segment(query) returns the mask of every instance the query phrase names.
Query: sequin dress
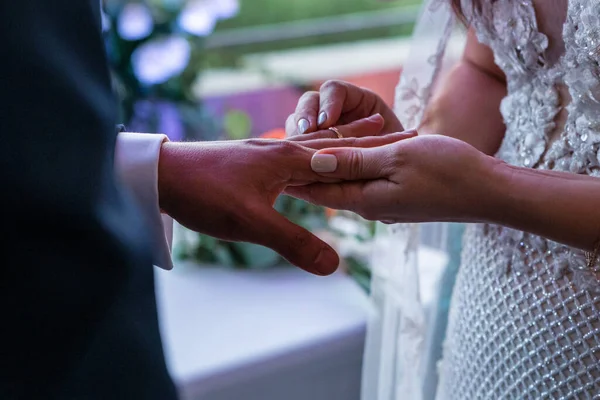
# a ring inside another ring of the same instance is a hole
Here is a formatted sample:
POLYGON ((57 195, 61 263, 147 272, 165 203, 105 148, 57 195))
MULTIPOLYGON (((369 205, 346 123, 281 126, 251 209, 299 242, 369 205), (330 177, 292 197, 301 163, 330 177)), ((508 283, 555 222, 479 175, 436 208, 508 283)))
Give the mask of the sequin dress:
MULTIPOLYGON (((537 236, 497 226, 479 224, 468 227, 464 239, 462 262, 454 290, 443 359, 440 363, 439 399, 600 399, 600 269, 587 270, 584 252, 537 236)), ((508 94, 501 104, 501 112, 507 127, 505 137, 497 156, 515 166, 600 176, 600 0, 570 0, 563 29, 564 53, 552 63, 546 59, 548 38, 538 30, 533 0, 484 0, 482 16, 472 16, 479 40, 493 50, 496 62, 507 75, 508 94)))

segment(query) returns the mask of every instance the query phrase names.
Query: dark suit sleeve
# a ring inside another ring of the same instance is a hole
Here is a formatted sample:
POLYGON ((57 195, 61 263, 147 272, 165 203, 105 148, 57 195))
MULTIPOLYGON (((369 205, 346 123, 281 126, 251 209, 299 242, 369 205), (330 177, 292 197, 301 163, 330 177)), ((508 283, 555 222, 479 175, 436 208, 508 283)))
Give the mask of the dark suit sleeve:
POLYGON ((116 104, 111 89, 101 35, 98 0, 13 0, 0 2, 0 55, 0 172, 2 219, 0 282, 0 399, 23 398, 171 398, 174 394, 164 364, 158 331, 149 245, 136 208, 116 182, 113 169, 116 104))

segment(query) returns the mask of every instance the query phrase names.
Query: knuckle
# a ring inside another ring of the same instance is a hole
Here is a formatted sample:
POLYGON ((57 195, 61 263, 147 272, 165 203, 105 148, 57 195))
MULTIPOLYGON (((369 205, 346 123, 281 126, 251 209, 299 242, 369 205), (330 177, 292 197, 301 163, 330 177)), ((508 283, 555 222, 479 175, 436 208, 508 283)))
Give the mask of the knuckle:
POLYGON ((395 151, 391 151, 389 155, 385 159, 385 164, 387 168, 392 169, 396 168, 399 166, 405 166, 408 162, 406 156, 397 146, 393 146, 395 151))
POLYGON ((334 80, 330 79, 323 83, 320 88, 322 92, 324 90, 329 90, 338 88, 342 86, 343 84, 343 82, 339 80, 334 80))
POLYGON ((277 141, 278 152, 282 155, 287 156, 295 155, 296 154, 300 151, 301 151, 301 146, 298 144, 292 141, 283 140, 281 141, 277 141))
POLYGON ((360 176, 363 169, 364 162, 364 158, 362 152, 358 151, 351 151, 349 159, 349 171, 350 179, 356 179, 360 176))
POLYGON ((246 140, 245 143, 250 146, 253 147, 263 146, 266 143, 271 141, 267 139, 262 139, 252 138, 246 140))
POLYGON ((320 94, 314 91, 310 91, 304 93, 300 98, 296 109, 295 120, 296 124, 301 118, 307 118, 311 114, 317 112, 315 108, 319 101, 320 94))
POLYGON ((279 140, 259 138, 251 138, 245 140, 245 144, 249 146, 250 147, 255 147, 262 148, 272 146, 277 143, 280 141, 279 140))
POLYGON ((379 95, 375 92, 367 88, 360 88, 363 92, 366 97, 370 97, 378 101, 383 102, 383 101, 379 95))
POLYGON ((315 91, 308 91, 304 93, 301 95, 299 102, 303 102, 304 101, 309 100, 316 96, 319 96, 319 93, 315 91))
POLYGON ((302 248, 306 247, 311 241, 311 236, 312 236, 308 231, 302 230, 297 230, 299 231, 295 233, 294 238, 294 242, 292 247, 295 249, 299 247, 302 248))
POLYGON ((317 255, 307 251, 307 249, 310 245, 312 241, 312 236, 309 232, 302 229, 299 229, 294 232, 292 237, 286 242, 284 251, 286 257, 303 264, 305 263, 312 262, 316 259, 317 255))

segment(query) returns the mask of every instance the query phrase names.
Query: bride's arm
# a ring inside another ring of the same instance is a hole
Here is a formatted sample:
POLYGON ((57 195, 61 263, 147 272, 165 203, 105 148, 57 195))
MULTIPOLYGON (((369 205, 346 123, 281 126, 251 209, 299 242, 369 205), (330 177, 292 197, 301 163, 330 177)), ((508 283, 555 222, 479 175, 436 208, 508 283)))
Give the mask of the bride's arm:
POLYGON ((500 164, 493 168, 489 185, 490 191, 481 190, 480 194, 487 204, 485 209, 488 221, 540 235, 565 244, 587 250, 591 250, 600 238, 600 209, 598 205, 600 198, 600 179, 593 177, 568 173, 536 170, 512 166, 507 164, 500 164))
MULTIPOLYGON (((420 135, 414 138, 382 147, 367 149, 328 149, 318 153, 314 157, 335 157, 335 162, 328 160, 329 169, 317 171, 326 177, 349 181, 341 184, 319 184, 287 189, 289 194, 332 208, 354 211, 368 219, 393 222, 433 222, 437 221, 480 222, 501 225, 536 234, 580 249, 591 250, 600 238, 600 179, 584 175, 516 167, 484 154, 462 141, 439 135, 420 135)), ((314 165, 326 165, 322 161, 314 165)))
POLYGON ((479 43, 473 31, 469 31, 466 46, 461 60, 447 75, 434 95, 427 109, 422 123, 418 130, 420 134, 441 134, 462 140, 472 145, 486 154, 495 154, 504 136, 505 128, 500 111, 500 102, 506 95, 506 84, 504 74, 494 62, 493 53, 489 47, 479 43))

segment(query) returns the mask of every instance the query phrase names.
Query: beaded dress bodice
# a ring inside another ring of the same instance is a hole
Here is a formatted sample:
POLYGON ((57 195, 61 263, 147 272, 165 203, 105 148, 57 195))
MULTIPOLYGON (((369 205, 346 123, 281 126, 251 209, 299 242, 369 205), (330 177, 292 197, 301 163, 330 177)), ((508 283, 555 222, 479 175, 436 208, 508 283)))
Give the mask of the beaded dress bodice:
MULTIPOLYGON (((573 399, 600 398, 600 269, 587 270, 584 252, 534 235, 498 226, 479 224, 468 227, 464 240, 463 259, 453 296, 438 397, 445 399, 573 399)), ((469 16, 479 40, 493 50, 496 63, 506 74, 508 94, 501 103, 500 109, 506 125, 506 135, 496 156, 515 166, 600 176, 600 0, 570 0, 562 34, 564 45, 560 57, 549 57, 549 38, 539 30, 533 0, 483 0, 481 13, 469 16)), ((544 1, 538 1, 536 7, 544 7, 544 1)))

